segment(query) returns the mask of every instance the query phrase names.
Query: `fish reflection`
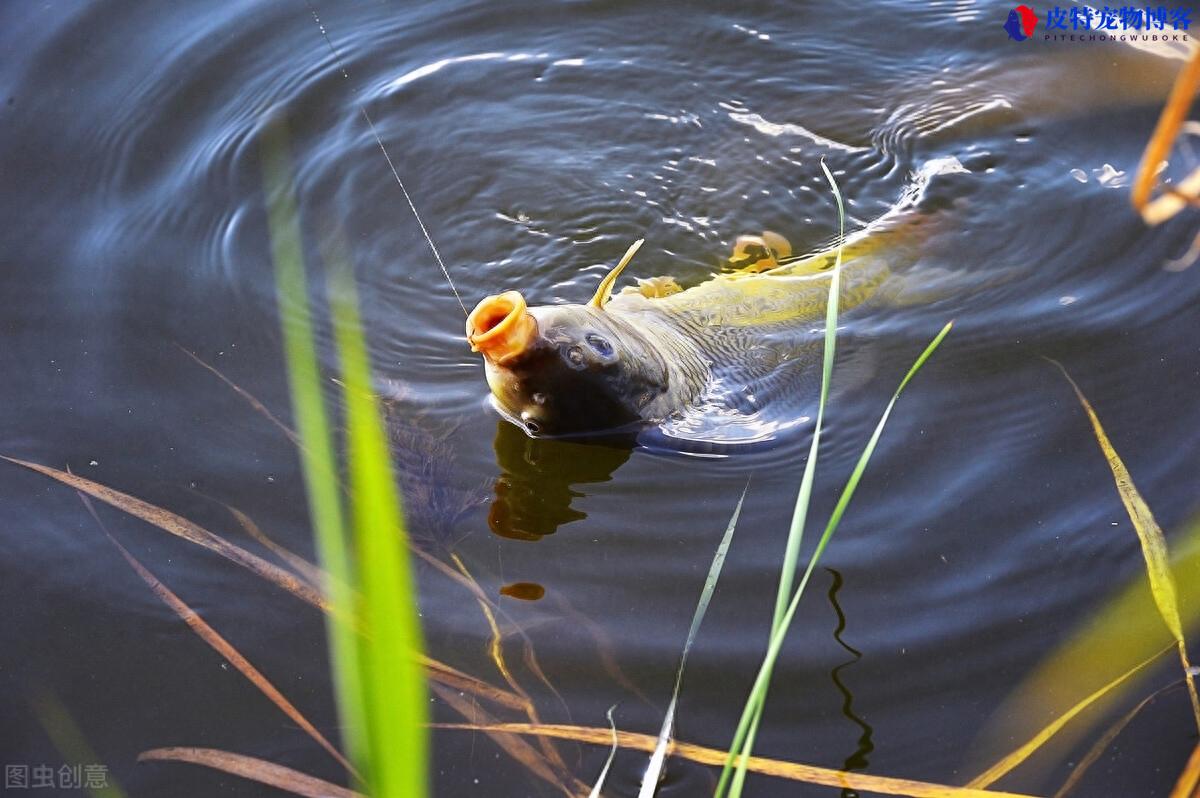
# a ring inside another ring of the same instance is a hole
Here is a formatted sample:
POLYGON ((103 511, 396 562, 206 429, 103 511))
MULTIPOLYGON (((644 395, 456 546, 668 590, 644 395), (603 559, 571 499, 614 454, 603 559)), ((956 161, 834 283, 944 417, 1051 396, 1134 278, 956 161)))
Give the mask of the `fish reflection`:
POLYGON ((495 483, 494 496, 488 517, 489 528, 497 535, 520 540, 536 540, 553 533, 562 525, 585 518, 585 513, 571 506, 573 500, 586 494, 575 489, 578 485, 608 481, 615 470, 628 460, 635 444, 632 438, 609 438, 584 442, 530 437, 521 429, 505 420, 498 420, 494 447, 500 472, 495 483))

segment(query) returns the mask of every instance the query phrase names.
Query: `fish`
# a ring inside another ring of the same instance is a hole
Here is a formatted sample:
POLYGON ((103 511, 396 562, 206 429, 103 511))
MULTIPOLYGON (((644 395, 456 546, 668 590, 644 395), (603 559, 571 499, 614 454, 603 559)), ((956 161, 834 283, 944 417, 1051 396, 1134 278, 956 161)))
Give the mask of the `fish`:
MULTIPOLYGON (((794 257, 784 236, 767 232, 738 238, 725 269, 685 290, 672 275, 645 279, 614 292, 617 280, 644 242, 636 241, 602 280, 589 302, 531 306, 517 289, 483 298, 466 319, 466 338, 472 350, 482 355, 493 404, 501 414, 533 437, 577 437, 643 429, 672 421, 682 423, 697 412, 748 416, 793 393, 796 371, 809 372, 819 360, 820 334, 813 326, 823 324, 838 247, 794 257)), ((910 260, 927 216, 910 207, 897 207, 845 241, 841 248, 840 308, 849 311, 886 293, 899 259, 910 260)))

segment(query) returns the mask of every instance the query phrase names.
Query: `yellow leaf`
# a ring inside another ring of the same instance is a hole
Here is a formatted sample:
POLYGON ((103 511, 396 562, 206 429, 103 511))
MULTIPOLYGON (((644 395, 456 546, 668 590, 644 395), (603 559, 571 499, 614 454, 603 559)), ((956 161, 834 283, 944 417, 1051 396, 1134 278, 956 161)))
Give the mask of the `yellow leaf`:
POLYGON ((1116 487, 1140 542, 1153 597, 1159 612, 1176 642, 1197 726, 1200 730, 1200 703, 1194 683, 1180 615, 1174 578, 1171 570, 1165 537, 1148 506, 1136 488, 1127 469, 1110 442, 1096 413, 1080 389, 1061 364, 1051 361, 1060 369, 1072 386, 1092 425, 1095 436, 1113 475, 1116 487))
MULTIPOLYGON (((845 789, 916 798, 1031 798, 1023 794, 993 791, 857 773, 753 756, 747 759, 747 770, 770 776, 845 789)), ((434 728, 479 731, 491 734, 523 734, 550 737, 603 746, 612 745, 613 734, 612 729, 554 724, 540 725, 521 723, 497 723, 493 724, 431 724, 434 728)), ((671 742, 670 755, 713 767, 721 767, 728 757, 728 752, 676 741, 671 742)), ((651 753, 659 742, 654 735, 617 731, 619 747, 651 753)))
POLYGON ((1200 786, 1200 744, 1194 750, 1171 793, 1169 798, 1194 798, 1200 786))
POLYGON ((1045 727, 1027 742, 1006 756, 986 771, 968 783, 967 787, 982 788, 990 785, 1026 760, 1069 722, 1099 699, 1117 687, 1168 650, 1166 648, 1145 660, 1085 698, 1045 727))

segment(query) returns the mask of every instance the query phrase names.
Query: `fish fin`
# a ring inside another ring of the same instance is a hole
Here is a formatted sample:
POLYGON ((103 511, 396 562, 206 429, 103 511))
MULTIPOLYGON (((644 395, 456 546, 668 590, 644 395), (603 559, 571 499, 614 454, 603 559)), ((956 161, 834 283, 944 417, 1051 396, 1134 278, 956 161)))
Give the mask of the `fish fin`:
POLYGON ((595 294, 588 304, 595 307, 602 309, 611 297, 613 286, 619 275, 644 243, 644 239, 638 239, 631 245, 618 263, 601 281, 595 294))
POLYGON ((638 278, 636 287, 628 286, 621 293, 628 293, 639 294, 649 299, 662 298, 678 293, 683 290, 674 277, 668 275, 649 278, 638 278))
POLYGON ((750 273, 759 273, 779 267, 780 262, 792 255, 792 245, 783 235, 765 230, 761 235, 743 235, 738 237, 728 262, 728 268, 737 272, 750 273))
MULTIPOLYGON (((836 250, 827 250, 811 255, 804 255, 787 260, 765 273, 772 275, 797 275, 812 274, 829 271, 833 268, 837 261, 836 250)), ((843 253, 843 262, 853 259, 854 253, 847 254, 843 253)))
POLYGON ((789 241, 783 235, 770 231, 764 231, 761 236, 763 241, 779 262, 792 256, 793 249, 789 241))

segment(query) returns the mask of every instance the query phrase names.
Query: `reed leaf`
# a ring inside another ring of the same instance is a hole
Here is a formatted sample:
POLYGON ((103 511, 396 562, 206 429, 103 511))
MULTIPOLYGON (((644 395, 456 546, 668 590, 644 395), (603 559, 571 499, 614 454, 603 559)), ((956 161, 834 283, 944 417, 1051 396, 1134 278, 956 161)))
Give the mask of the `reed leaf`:
POLYGON ((1144 708, 1166 691, 1181 686, 1183 682, 1176 682, 1157 690, 1147 696, 1111 725, 1093 744, 1086 753, 1072 769, 1068 778, 1051 798, 1066 798, 1081 781, 1088 771, 1099 759, 1125 728, 1144 708))
POLYGON ((325 617, 330 647, 330 661, 344 741, 352 761, 370 778, 367 718, 357 633, 345 619, 358 616, 353 586, 355 576, 351 559, 347 523, 337 483, 337 469, 331 428, 323 398, 302 250, 299 214, 293 198, 286 126, 280 119, 266 125, 261 146, 271 248, 280 313, 286 369, 309 512, 320 562, 330 577, 327 587, 333 611, 325 617))
POLYGON ((770 675, 802 596, 820 557, 837 528, 862 477, 897 401, 905 388, 952 329, 953 322, 948 322, 912 365, 892 396, 848 480, 831 515, 787 608, 778 630, 774 633, 742 714, 736 735, 715 794, 718 798, 724 794, 722 789, 733 766, 736 751, 738 759, 736 768, 743 778, 731 782, 729 795, 737 796, 746 771, 749 751, 744 730, 750 729, 756 707, 764 705, 769 685, 770 675))
POLYGON ((589 794, 589 798, 601 798, 601 790, 606 779, 616 754, 619 749, 619 738, 613 715, 616 705, 607 709, 606 716, 609 722, 612 738, 612 745, 603 767, 598 777, 589 794))
POLYGON ((1112 473, 1118 493, 1138 537, 1145 563, 1152 594, 1159 613, 1175 641, 1186 683, 1196 725, 1200 730, 1200 698, 1197 694, 1185 639, 1174 577, 1172 571, 1165 537, 1147 504, 1137 489, 1128 470, 1112 445, 1096 413, 1079 387, 1060 362, 1051 361, 1060 370, 1071 385, 1091 423, 1095 437, 1112 473))
MULTIPOLYGON (((1 459, 49 477, 170 533, 215 552, 327 613, 331 612, 331 603, 323 594, 294 575, 170 511, 69 472, 30 462, 0 455, 1 459)), ((413 652, 412 656, 424 667, 430 678, 500 706, 521 711, 528 709, 528 702, 516 695, 449 666, 420 652, 413 652)))
MULTIPOLYGON (((866 774, 755 756, 747 757, 747 769, 752 772, 777 778, 843 789, 914 798, 1034 798, 1026 794, 986 790, 866 774)), ((544 736, 602 746, 611 745, 611 729, 557 724, 541 726, 523 723, 467 723, 463 724, 437 723, 432 728, 480 732, 544 736)), ((730 752, 677 741, 672 742, 671 755, 706 766, 719 767, 730 757, 730 752)), ((619 746, 624 749, 651 752, 657 745, 657 737, 646 734, 617 731, 619 746)))
MULTIPOLYGON (((830 277, 830 287, 827 301, 821 379, 816 417, 808 455, 794 507, 782 565, 769 636, 774 637, 782 625, 798 565, 799 555, 811 497, 835 355, 837 322, 840 297, 840 281, 845 235, 845 208, 840 190, 832 174, 822 159, 820 165, 829 183, 838 208, 839 233, 834 265, 830 277)), ((751 709, 751 715, 739 724, 732 749, 740 750, 748 756, 753 747, 764 706, 756 702, 751 709)), ((732 795, 739 795, 745 775, 745 769, 740 766, 734 774, 728 764, 721 774, 715 794, 720 797, 732 779, 732 795)))
MULTIPOLYGON (((498 624, 490 600, 476 598, 491 633, 488 649, 489 655, 499 672, 514 694, 524 700, 525 712, 531 723, 540 723, 541 719, 536 706, 527 692, 516 679, 508 663, 503 646, 504 636, 498 624)), ((567 768, 559 753, 548 740, 538 740, 547 760, 561 772, 566 772, 567 768)), ((529 658, 533 665, 533 669, 547 687, 563 704, 561 696, 545 676, 536 662, 530 642, 526 636, 525 641, 528 645, 529 658)), ((463 577, 478 587, 477 583, 464 562, 457 554, 452 553, 451 557, 463 577)))
POLYGON ((181 538, 210 550, 236 563, 318 608, 328 610, 329 604, 320 592, 294 574, 244 549, 226 541, 208 530, 170 511, 88 479, 69 472, 27 461, 0 455, 1 459, 47 476, 181 538))
POLYGON ((274 763, 254 757, 216 749, 192 747, 167 747, 144 751, 138 757, 138 762, 178 762, 198 765, 250 780, 307 798, 367 798, 363 794, 274 763))
POLYGON ((1178 75, 1151 137, 1148 141, 1135 175, 1130 200, 1146 223, 1153 226, 1168 220, 1200 198, 1200 169, 1194 170, 1169 190, 1152 199, 1152 195, 1158 180, 1160 166, 1168 157, 1200 86, 1200 49, 1192 55, 1178 75))
POLYGON ((349 507, 343 506, 329 418, 325 408, 302 251, 298 212, 294 202, 285 124, 278 120, 265 125, 262 149, 270 233, 290 389, 309 504, 321 564, 329 576, 327 588, 334 611, 327 616, 334 681, 348 749, 374 798, 420 798, 428 793, 428 740, 423 726, 428 712, 424 681, 411 655, 423 648, 415 608, 415 588, 407 559, 402 511, 376 400, 371 391, 370 368, 352 278, 335 251, 333 273, 341 278, 332 295, 334 335, 342 372, 350 495, 349 507), (359 619, 371 635, 365 637, 350 619, 359 619))
MULTIPOLYGON (((64 762, 81 766, 88 764, 98 764, 102 761, 96 753, 66 707, 55 694, 44 688, 34 690, 30 698, 31 707, 39 722, 64 762)), ((111 773, 107 773, 102 785, 85 787, 92 798, 128 798, 126 793, 111 773)))
POLYGON ((969 782, 966 786, 983 789, 987 787, 1024 762, 1073 719, 1100 699, 1118 687, 1170 649, 1164 649, 1151 657, 1143 661, 1080 701, 1067 712, 1057 718, 1028 741, 969 782))
MULTIPOLYGON (((1136 574, 1113 589, 1112 594, 1030 672, 995 711, 990 722, 981 731, 968 758, 980 772, 1012 748, 1012 741, 1027 739, 1086 696, 1165 647, 1174 648, 1174 641, 1159 615, 1145 574, 1136 574)), ((1029 780, 1044 779, 1053 763, 1061 761, 1089 735, 1095 723, 1107 717, 1109 710, 1132 690, 1144 686, 1150 670, 1142 670, 1093 705, 1093 709, 1073 721, 1047 742, 1041 755, 1030 759, 1021 767, 1029 780)), ((1185 628, 1194 635, 1200 624, 1200 522, 1193 520, 1172 538, 1172 568, 1180 595, 1180 608, 1185 628)))
POLYGON ((361 594, 360 610, 372 637, 358 637, 371 750, 371 792, 376 797, 414 798, 428 793, 428 741, 424 726, 429 712, 425 681, 410 652, 423 650, 422 635, 416 609, 416 586, 407 554, 407 542, 400 500, 377 400, 371 391, 370 367, 351 274, 345 270, 334 293, 333 308, 335 331, 345 388, 347 450, 357 579, 361 594))
POLYGON ((181 351, 196 363, 214 375, 246 402, 257 412, 268 420, 296 445, 300 445, 300 439, 296 432, 277 417, 255 396, 235 383, 219 370, 188 349, 176 344, 181 351))
POLYGON ((1180 775, 1168 798, 1194 798, 1200 791, 1200 745, 1197 745, 1190 756, 1183 771, 1180 775))
POLYGON ((322 591, 326 576, 316 565, 271 539, 247 514, 230 505, 222 503, 246 533, 271 552, 317 590, 322 591))
POLYGON ((639 798, 652 798, 660 780, 674 726, 676 708, 686 662, 711 600, 730 546, 749 486, 747 482, 714 555, 686 637, 676 674, 672 694, 655 747, 643 778, 639 792, 639 798))
POLYGON ((195 634, 216 651, 307 734, 323 748, 351 774, 357 775, 353 766, 346 758, 255 666, 187 604, 165 585, 105 529, 110 540, 137 574, 163 603, 167 605, 195 634))
MULTIPOLYGON (((557 788, 570 798, 576 798, 587 790, 586 786, 564 771, 556 769, 541 752, 522 739, 518 733, 501 729, 505 724, 499 722, 476 704, 453 690, 434 684, 431 689, 438 697, 460 715, 472 721, 469 725, 486 735, 512 758, 524 766, 534 775, 557 788)), ((520 726, 541 727, 536 724, 516 724, 520 726)), ((437 728, 439 724, 431 724, 431 728, 437 728)))

